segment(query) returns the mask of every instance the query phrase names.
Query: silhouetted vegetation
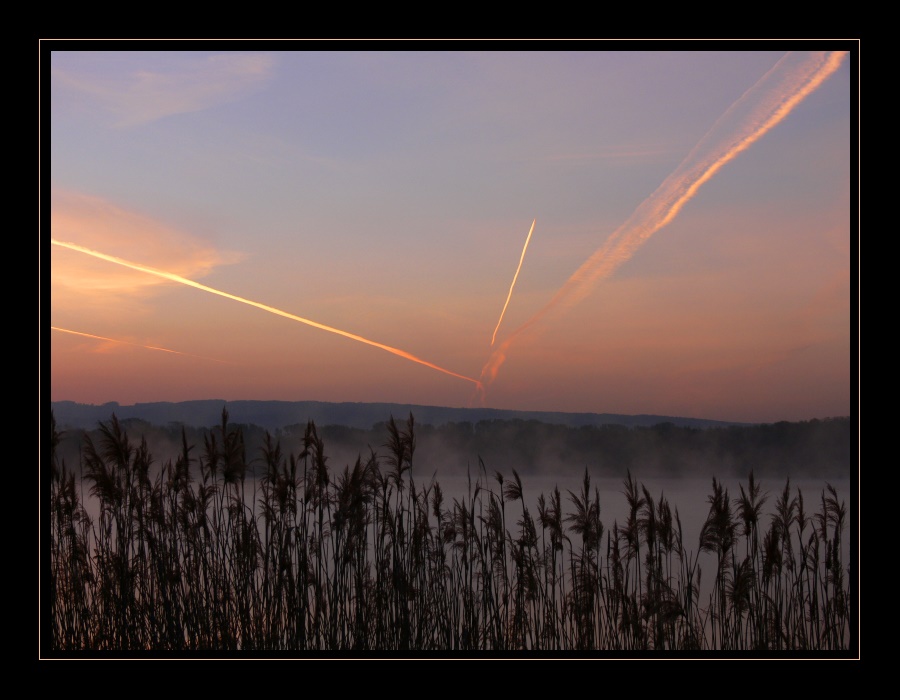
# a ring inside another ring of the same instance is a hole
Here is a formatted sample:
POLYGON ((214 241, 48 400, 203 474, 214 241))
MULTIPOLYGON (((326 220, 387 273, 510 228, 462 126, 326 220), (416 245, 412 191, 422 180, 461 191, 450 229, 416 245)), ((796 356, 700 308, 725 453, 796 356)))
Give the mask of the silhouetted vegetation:
MULTIPOLYGON (((478 456, 495 470, 508 471, 513 467, 523 476, 545 472, 577 478, 586 465, 594 476, 623 478, 629 470, 650 477, 700 476, 745 477, 752 470, 759 478, 780 478, 788 473, 796 479, 806 475, 831 479, 847 478, 853 440, 849 417, 746 426, 695 428, 662 423, 652 427, 628 427, 616 424, 570 427, 531 420, 491 420, 434 425, 416 425, 417 452, 423 465, 445 476, 466 476, 468 465, 477 463, 478 456)), ((333 461, 352 463, 358 454, 367 454, 371 448, 380 449, 389 438, 388 423, 380 423, 366 429, 335 425, 317 426, 317 434, 328 446, 333 461)), ((175 423, 159 426, 137 419, 119 421, 130 433, 144 436, 157 459, 175 458, 179 454, 183 431, 190 444, 202 445, 210 432, 209 428, 194 428, 175 423)), ((306 423, 283 426, 269 435, 279 442, 284 452, 297 454, 303 450, 307 427, 306 423)), ((73 463, 78 461, 85 433, 97 440, 100 431, 67 430, 60 443, 59 454, 73 463)), ((235 424, 241 431, 249 455, 260 455, 268 432, 255 424, 235 424)), ((247 466, 253 473, 257 459, 247 466)))
MULTIPOLYGON (((49 617, 52 650, 433 651, 544 650, 728 651, 848 650, 853 631, 851 576, 841 553, 849 513, 829 484, 813 507, 788 483, 770 502, 753 473, 734 495, 713 478, 707 517, 697 543, 684 543, 678 510, 661 496, 656 499, 628 473, 622 484, 629 515, 608 527, 601 522, 599 493, 586 470, 577 492, 540 494, 535 502, 517 470, 490 473, 482 459, 463 496, 447 501, 436 478, 421 479, 414 466, 418 437, 412 415, 406 423, 387 422, 383 457, 373 450, 340 469, 329 464, 324 439, 312 422, 305 427, 300 450, 283 450, 278 438, 264 432, 258 454, 249 457, 245 433, 222 413, 221 425, 203 433, 199 451, 182 428, 179 455, 155 465, 145 438, 136 443, 114 415, 94 432, 84 432, 77 466, 71 466, 57 453, 62 437, 53 420, 49 461, 49 617), (711 593, 700 596, 700 553, 713 557, 711 593), (87 499, 95 499, 96 516, 88 513, 87 499)), ((479 432, 470 426, 453 426, 461 436, 479 432)), ((727 429, 715 436, 724 442, 735 437, 727 429)), ((625 441, 622 431, 600 429, 625 441)), ((693 431, 678 434, 690 444, 693 431)), ((654 435, 680 430, 669 425, 654 435)))

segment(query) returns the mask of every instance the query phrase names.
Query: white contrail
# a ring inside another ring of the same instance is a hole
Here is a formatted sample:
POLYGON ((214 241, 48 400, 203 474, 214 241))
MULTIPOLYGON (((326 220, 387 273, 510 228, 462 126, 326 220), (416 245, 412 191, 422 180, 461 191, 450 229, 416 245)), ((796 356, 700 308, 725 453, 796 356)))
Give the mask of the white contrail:
POLYGON ((607 277, 634 254, 637 249, 654 233, 674 219, 682 208, 721 167, 745 150, 781 121, 806 97, 821 85, 839 66, 848 52, 822 52, 799 58, 789 53, 732 105, 671 175, 635 211, 629 219, 612 234, 605 244, 578 269, 548 303, 508 337, 489 357, 482 370, 481 379, 485 387, 495 379, 514 339, 558 306, 569 307, 584 298, 598 281, 607 277), (737 124, 729 129, 736 119, 737 124))
POLYGON ((54 330, 75 335, 117 343, 130 345, 146 349, 159 351, 181 355, 223 363, 230 364, 228 361, 207 357, 161 347, 146 345, 82 332, 51 326, 51 330, 54 330))
POLYGON ((529 242, 536 223, 536 219, 534 219, 526 239, 515 274, 514 275, 508 294, 492 337, 491 348, 494 345, 497 333, 502 322, 506 310, 512 295, 513 290, 515 286, 518 275, 521 269, 529 242))
POLYGON ((479 380, 456 373, 393 347, 289 313, 273 307, 209 287, 178 275, 129 261, 72 243, 51 239, 52 244, 80 252, 136 270, 150 274, 246 304, 283 317, 378 348, 435 370, 476 384, 477 389, 482 389, 479 380))

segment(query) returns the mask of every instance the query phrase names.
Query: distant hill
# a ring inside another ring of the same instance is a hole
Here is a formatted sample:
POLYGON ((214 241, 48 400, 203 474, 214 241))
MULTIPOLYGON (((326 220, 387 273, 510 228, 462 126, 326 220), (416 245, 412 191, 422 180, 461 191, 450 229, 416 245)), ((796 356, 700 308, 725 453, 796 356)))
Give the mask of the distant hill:
POLYGON ((336 403, 312 401, 228 401, 213 399, 179 402, 160 402, 123 405, 113 402, 100 405, 82 404, 69 401, 52 402, 55 418, 61 428, 94 429, 100 421, 108 421, 113 413, 121 420, 135 418, 160 426, 178 423, 197 428, 217 426, 220 422, 223 407, 227 407, 230 421, 234 423, 255 425, 268 430, 314 421, 318 426, 335 425, 366 429, 391 417, 405 420, 411 412, 419 425, 442 426, 451 423, 509 420, 537 421, 548 424, 572 427, 615 425, 630 427, 651 427, 665 422, 680 427, 702 428, 738 426, 751 424, 672 416, 522 411, 481 408, 458 408, 389 403, 336 403))

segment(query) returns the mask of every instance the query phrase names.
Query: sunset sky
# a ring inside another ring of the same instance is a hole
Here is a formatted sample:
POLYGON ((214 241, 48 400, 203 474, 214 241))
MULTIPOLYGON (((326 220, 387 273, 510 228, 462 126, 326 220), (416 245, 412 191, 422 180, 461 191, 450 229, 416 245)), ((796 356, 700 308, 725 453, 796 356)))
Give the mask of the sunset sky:
POLYGON ((50 349, 50 398, 98 404, 207 399, 370 401, 515 409, 666 415, 761 423, 849 415, 857 373, 853 363, 855 293, 857 100, 851 55, 755 50, 753 42, 735 43, 735 51, 653 50, 527 51, 285 51, 276 42, 244 51, 53 51, 43 74, 49 81, 49 191, 48 259, 50 310, 42 331, 50 349), (494 347, 490 342, 508 297, 494 347))

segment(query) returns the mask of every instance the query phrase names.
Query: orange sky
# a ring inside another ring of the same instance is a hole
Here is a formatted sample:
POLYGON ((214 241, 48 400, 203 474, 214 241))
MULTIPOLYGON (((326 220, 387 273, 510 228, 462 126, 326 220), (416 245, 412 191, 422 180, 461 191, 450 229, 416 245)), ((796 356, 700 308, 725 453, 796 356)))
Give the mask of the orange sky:
POLYGON ((812 89, 789 81, 816 56, 764 51, 378 54, 161 52, 122 53, 54 52, 50 68, 50 229, 44 237, 75 246, 48 245, 50 314, 44 333, 50 348, 50 398, 90 403, 172 401, 207 398, 402 402, 419 404, 686 416, 741 421, 798 420, 851 413, 854 282, 851 259, 855 241, 851 60, 846 57, 812 89), (578 271, 675 178, 710 154, 728 153, 728 139, 754 133, 755 110, 778 91, 790 108, 701 182, 664 227, 643 238, 570 303, 542 312, 578 271), (496 348, 507 342, 507 358, 483 395, 476 389, 496 329, 496 348), (84 253, 84 248, 135 264, 131 267, 84 253), (537 220, 524 258, 523 242, 537 220))

